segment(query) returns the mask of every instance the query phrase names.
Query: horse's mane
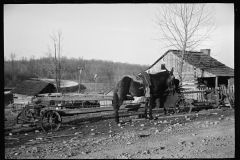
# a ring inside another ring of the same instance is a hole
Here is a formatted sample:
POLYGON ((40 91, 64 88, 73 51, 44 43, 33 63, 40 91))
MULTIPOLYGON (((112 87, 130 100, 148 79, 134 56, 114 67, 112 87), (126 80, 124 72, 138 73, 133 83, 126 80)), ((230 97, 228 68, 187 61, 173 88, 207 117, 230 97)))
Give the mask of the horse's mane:
POLYGON ((167 69, 166 71, 154 73, 148 73, 151 75, 161 75, 169 73, 169 71, 167 69))
POLYGON ((139 81, 139 82, 143 80, 137 75, 126 75, 123 77, 128 77, 135 81, 139 81))
MULTIPOLYGON (((135 81, 141 81, 141 78, 137 75, 125 75, 122 77, 128 77, 134 80, 135 81)), ((147 74, 155 76, 164 75, 170 72, 171 71, 166 70, 166 71, 154 73, 149 73, 147 74)))

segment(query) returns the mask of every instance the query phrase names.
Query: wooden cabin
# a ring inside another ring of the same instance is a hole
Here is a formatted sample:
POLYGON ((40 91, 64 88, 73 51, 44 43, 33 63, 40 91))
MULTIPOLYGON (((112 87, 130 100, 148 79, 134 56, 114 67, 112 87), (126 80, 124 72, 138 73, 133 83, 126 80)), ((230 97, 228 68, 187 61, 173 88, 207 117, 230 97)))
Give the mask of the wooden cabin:
POLYGON ((13 103, 15 108, 21 108, 25 106, 27 104, 32 103, 33 98, 37 96, 39 94, 50 93, 54 93, 56 90, 55 86, 51 83, 42 81, 29 80, 25 80, 14 88, 11 92, 13 95, 13 103))
MULTIPOLYGON (((203 83, 209 87, 218 87, 221 85, 227 85, 225 86, 231 85, 234 80, 234 69, 231 68, 211 57, 210 53, 210 49, 203 49, 199 52, 194 52, 186 51, 185 56, 184 54, 183 76, 183 82, 194 81, 198 80, 196 81, 203 83)), ((174 72, 175 78, 179 79, 179 72, 181 50, 169 50, 163 54, 160 58, 149 67, 146 71, 150 73, 155 73, 160 72, 166 69, 171 70, 172 67, 174 67, 174 72)))

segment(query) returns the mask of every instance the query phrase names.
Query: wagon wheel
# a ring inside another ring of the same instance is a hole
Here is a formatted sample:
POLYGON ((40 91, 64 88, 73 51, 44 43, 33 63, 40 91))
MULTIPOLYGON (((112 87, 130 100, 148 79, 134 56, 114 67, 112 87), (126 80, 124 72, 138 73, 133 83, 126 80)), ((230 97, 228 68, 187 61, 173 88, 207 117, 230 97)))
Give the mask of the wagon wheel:
POLYGON ((27 106, 23 108, 22 113, 22 115, 25 121, 30 123, 34 123, 39 122, 40 119, 42 115, 41 113, 42 113, 43 108, 45 108, 45 106, 39 105, 27 105, 27 106))
POLYGON ((56 131, 58 130, 60 126, 62 121, 61 117, 58 112, 57 112, 53 110, 49 110, 47 111, 42 115, 41 122, 41 128, 44 129, 42 130, 46 132, 51 131, 56 131))
POLYGON ((189 108, 187 107, 188 105, 188 101, 187 103, 185 99, 180 99, 176 102, 175 107, 175 112, 178 113, 184 113, 189 111, 189 108))
POLYGON ((25 121, 22 115, 22 112, 18 113, 18 114, 15 121, 16 124, 21 124, 21 127, 23 125, 25 121))
POLYGON ((28 106, 24 107, 22 111, 21 110, 23 120, 26 122, 34 122, 34 112, 35 111, 31 110, 35 108, 32 106, 28 106))

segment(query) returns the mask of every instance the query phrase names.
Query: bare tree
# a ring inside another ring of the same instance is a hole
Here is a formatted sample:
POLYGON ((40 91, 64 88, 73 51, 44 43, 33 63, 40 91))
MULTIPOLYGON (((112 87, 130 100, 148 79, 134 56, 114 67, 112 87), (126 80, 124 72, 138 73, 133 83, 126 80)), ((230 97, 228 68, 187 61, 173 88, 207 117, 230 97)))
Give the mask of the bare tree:
POLYGON ((12 80, 14 75, 14 69, 15 71, 14 66, 14 59, 16 58, 16 54, 14 53, 10 53, 11 66, 12 68, 11 67, 12 71, 12 80))
POLYGON ((191 51, 201 45, 208 40, 210 40, 216 27, 215 28, 214 13, 213 15, 214 8, 210 8, 204 4, 165 4, 160 6, 157 12, 156 17, 155 23, 156 23, 161 35, 161 37, 159 40, 166 42, 166 47, 172 47, 181 51, 180 54, 181 59, 179 68, 176 68, 181 82, 184 80, 182 75, 183 71, 184 59, 186 51, 191 51))
POLYGON ((63 42, 62 31, 60 30, 58 30, 56 34, 55 31, 52 36, 50 36, 53 42, 53 50, 49 47, 48 46, 48 50, 46 53, 47 57, 47 61, 42 66, 45 70, 47 72, 48 76, 54 77, 56 85, 57 92, 61 91, 60 90, 60 87, 61 81, 66 72, 66 69, 64 65, 64 61, 67 59, 62 55, 63 49, 62 40, 63 42))
POLYGON ((10 58, 12 66, 12 70, 14 66, 14 59, 16 58, 16 54, 14 53, 10 53, 10 58))

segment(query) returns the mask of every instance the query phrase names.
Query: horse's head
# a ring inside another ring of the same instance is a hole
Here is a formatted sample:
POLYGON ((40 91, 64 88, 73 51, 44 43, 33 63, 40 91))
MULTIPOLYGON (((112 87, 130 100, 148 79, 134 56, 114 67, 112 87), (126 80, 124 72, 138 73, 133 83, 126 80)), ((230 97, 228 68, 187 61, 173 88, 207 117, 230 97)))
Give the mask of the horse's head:
POLYGON ((169 73, 169 76, 167 80, 167 85, 170 92, 176 91, 175 90, 176 86, 175 85, 175 76, 173 74, 173 67, 169 73))

